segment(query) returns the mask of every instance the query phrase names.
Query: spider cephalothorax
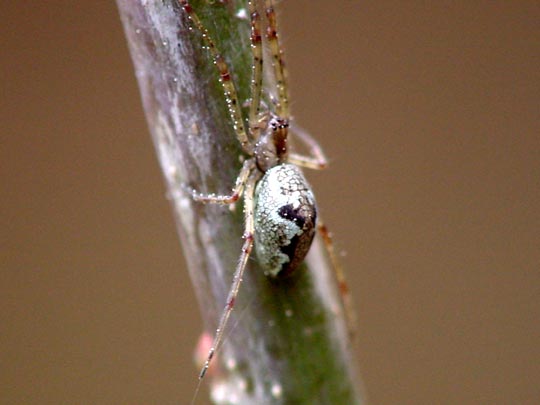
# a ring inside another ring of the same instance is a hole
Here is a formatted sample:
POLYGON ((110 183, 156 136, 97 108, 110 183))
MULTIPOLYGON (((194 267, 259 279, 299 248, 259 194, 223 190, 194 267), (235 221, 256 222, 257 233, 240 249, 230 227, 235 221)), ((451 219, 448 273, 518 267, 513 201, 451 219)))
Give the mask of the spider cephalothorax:
POLYGON ((265 131, 262 132, 254 148, 254 155, 257 167, 263 173, 275 166, 286 162, 288 155, 288 129, 289 125, 287 119, 276 117, 271 118, 265 131))

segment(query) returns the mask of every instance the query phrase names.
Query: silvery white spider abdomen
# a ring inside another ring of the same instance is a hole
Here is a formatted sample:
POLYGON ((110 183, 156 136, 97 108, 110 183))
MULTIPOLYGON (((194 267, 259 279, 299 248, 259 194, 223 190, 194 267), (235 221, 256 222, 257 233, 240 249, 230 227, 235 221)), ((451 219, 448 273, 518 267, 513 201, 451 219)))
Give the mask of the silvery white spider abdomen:
POLYGON ((255 192, 254 224, 255 228, 255 247, 258 258, 265 271, 265 274, 272 276, 285 275, 294 270, 305 258, 315 234, 317 213, 315 197, 303 174, 297 166, 289 164, 280 164, 268 170, 258 183, 255 192))

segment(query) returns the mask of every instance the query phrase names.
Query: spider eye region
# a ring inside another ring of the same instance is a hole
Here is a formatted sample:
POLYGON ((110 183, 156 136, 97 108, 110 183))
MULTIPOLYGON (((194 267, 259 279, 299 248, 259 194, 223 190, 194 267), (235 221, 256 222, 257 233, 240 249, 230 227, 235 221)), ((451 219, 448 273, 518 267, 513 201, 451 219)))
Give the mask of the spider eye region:
POLYGON ((264 269, 266 275, 275 277, 289 274, 302 262, 308 252, 315 234, 317 214, 316 201, 309 185, 299 168, 290 164, 282 164, 269 169, 258 183, 255 192, 254 222, 255 226, 255 248, 258 259, 264 269))

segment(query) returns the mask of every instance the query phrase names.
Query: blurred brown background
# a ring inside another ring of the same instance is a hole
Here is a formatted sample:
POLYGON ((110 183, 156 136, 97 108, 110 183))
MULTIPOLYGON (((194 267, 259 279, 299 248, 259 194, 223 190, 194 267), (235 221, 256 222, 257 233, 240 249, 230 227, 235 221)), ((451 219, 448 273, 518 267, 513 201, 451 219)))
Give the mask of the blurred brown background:
MULTIPOLYGON (((540 3, 532 1, 499 2, 380 2, 296 0, 281 3, 282 30, 292 82, 293 111, 299 122, 319 138, 332 162, 330 171, 307 174, 316 189, 321 209, 342 250, 359 316, 357 359, 372 404, 540 404, 540 235, 540 124, 540 3)), ((186 404, 193 394, 196 372, 190 359, 201 325, 141 105, 115 2, 3 2, 1 6, 1 140, 2 212, 0 294, 0 403, 5 404, 186 404)))

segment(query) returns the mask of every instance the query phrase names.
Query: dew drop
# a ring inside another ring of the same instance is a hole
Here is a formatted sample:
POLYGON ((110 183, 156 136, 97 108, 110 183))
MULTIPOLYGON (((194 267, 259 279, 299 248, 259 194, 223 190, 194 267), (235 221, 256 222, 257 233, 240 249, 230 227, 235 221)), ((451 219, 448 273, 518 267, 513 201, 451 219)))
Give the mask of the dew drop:
POLYGON ((271 388, 271 393, 274 398, 280 398, 282 395, 282 386, 278 383, 274 383, 271 388))
POLYGON ((233 370, 237 367, 237 363, 235 359, 233 358, 229 358, 226 362, 226 368, 229 370, 233 370))

